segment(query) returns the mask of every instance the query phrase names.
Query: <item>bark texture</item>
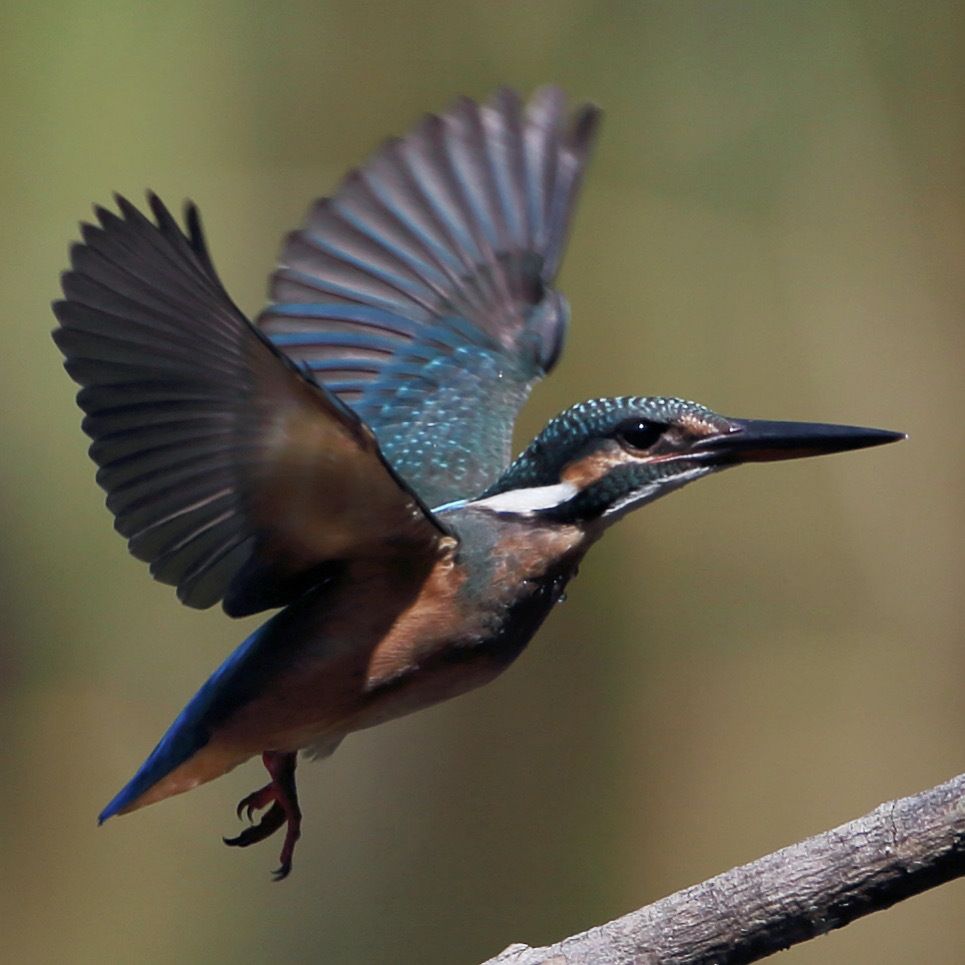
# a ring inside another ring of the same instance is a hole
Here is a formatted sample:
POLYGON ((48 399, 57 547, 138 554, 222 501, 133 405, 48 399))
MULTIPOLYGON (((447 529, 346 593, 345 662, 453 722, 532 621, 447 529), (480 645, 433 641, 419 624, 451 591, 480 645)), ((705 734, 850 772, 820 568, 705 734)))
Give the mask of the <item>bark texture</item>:
POLYGON ((919 794, 883 804, 867 815, 674 894, 599 927, 539 949, 516 943, 483 965, 712 965, 737 965, 754 962, 965 874, 965 774, 919 794))

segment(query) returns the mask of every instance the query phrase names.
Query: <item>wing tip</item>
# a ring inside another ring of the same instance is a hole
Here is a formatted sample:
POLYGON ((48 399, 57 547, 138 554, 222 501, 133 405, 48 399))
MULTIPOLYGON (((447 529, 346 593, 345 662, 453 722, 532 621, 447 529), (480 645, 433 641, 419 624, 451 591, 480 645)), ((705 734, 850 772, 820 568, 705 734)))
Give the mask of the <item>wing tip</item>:
POLYGON ((73 243, 72 247, 79 245, 94 248, 98 239, 108 232, 125 229, 150 228, 163 234, 171 232, 188 239, 196 251, 198 238, 204 245, 199 207, 190 199, 186 199, 183 204, 184 219, 189 231, 186 235, 168 206, 153 189, 145 189, 147 207, 155 220, 151 221, 147 214, 124 194, 116 191, 111 194, 116 211, 99 203, 92 204, 93 221, 79 221, 81 241, 73 243))

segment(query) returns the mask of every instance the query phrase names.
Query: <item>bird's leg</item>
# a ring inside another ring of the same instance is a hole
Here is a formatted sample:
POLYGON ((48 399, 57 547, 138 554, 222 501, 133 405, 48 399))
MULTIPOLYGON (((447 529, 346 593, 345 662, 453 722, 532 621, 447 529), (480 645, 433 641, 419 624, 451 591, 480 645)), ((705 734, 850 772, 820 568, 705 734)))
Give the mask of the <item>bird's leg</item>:
POLYGON ((272 779, 268 784, 242 799, 237 808, 239 819, 244 814, 250 822, 255 811, 270 806, 257 824, 250 827, 234 838, 223 840, 230 846, 246 847, 267 838, 287 822, 287 830, 280 857, 280 866, 274 873, 275 880, 282 880, 291 872, 294 847, 300 835, 301 812, 298 804, 295 780, 296 753, 270 751, 263 753, 263 762, 272 779))

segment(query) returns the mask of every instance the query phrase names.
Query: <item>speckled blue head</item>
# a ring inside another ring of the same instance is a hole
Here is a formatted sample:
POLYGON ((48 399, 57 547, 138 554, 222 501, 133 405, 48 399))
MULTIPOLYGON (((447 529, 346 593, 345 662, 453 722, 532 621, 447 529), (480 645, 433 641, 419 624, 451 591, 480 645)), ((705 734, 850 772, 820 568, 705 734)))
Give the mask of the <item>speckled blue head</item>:
POLYGON ((627 509, 660 495, 676 480, 676 487, 718 468, 702 457, 687 461, 660 459, 661 453, 671 454, 673 440, 691 440, 729 433, 732 423, 703 406, 674 397, 622 397, 593 399, 571 407, 550 421, 484 496, 488 506, 505 513, 504 507, 525 507, 522 511, 558 518, 588 520, 627 509))
POLYGON ((571 407, 549 422, 498 481, 474 503, 496 513, 535 516, 566 522, 610 521, 639 506, 707 474, 744 462, 786 459, 878 445, 901 438, 901 434, 847 426, 734 419, 724 417, 699 404, 676 398, 630 396, 590 400, 571 407))

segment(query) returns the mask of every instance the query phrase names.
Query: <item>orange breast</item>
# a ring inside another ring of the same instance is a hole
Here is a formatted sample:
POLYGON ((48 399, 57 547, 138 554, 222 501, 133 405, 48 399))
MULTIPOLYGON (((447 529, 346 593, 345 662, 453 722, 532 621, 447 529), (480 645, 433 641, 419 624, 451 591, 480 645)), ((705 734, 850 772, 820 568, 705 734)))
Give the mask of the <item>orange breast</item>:
MULTIPOLYGON (((454 539, 442 539, 436 557, 420 561, 408 556, 353 562, 336 593, 321 597, 313 607, 310 593, 284 613, 284 638, 270 641, 283 654, 263 688, 215 727, 207 745, 162 780, 133 806, 140 806, 211 780, 252 756, 268 750, 287 751, 314 746, 333 748, 344 735, 415 711, 483 685, 501 672, 516 655, 485 646, 496 636, 512 607, 538 588, 550 565, 558 567, 562 558, 573 570, 591 539, 581 531, 562 532, 507 524, 500 528, 487 553, 467 562, 454 539)), ((552 603, 551 599, 537 616, 535 626, 552 603)))

